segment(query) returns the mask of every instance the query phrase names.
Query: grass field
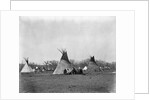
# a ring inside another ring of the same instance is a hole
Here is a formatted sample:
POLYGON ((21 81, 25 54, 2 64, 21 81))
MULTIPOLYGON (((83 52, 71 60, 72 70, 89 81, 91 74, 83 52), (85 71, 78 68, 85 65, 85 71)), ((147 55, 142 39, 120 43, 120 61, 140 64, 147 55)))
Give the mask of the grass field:
POLYGON ((87 75, 52 75, 52 72, 46 72, 42 73, 36 73, 24 74, 20 74, 19 79, 19 92, 22 93, 111 93, 109 92, 114 93, 116 92, 116 73, 108 72, 99 73, 87 75))

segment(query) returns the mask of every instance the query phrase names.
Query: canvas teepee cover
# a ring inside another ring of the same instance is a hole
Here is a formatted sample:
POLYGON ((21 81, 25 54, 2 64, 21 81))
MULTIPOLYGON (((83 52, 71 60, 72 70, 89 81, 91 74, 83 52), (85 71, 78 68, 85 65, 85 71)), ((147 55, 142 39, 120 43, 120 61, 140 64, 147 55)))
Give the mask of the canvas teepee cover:
POLYGON ((28 73, 33 72, 33 70, 28 64, 28 59, 25 59, 26 62, 24 66, 21 71, 21 73, 28 73))
POLYGON ((67 51, 65 50, 61 50, 63 51, 59 50, 62 54, 62 56, 59 63, 58 64, 56 68, 53 73, 54 74, 64 74, 64 70, 67 69, 69 70, 70 73, 73 69, 73 67, 71 67, 71 64, 68 58, 67 51))
POLYGON ((94 56, 92 57, 91 57, 87 68, 87 72, 90 73, 95 72, 99 70, 99 68, 95 60, 94 56))

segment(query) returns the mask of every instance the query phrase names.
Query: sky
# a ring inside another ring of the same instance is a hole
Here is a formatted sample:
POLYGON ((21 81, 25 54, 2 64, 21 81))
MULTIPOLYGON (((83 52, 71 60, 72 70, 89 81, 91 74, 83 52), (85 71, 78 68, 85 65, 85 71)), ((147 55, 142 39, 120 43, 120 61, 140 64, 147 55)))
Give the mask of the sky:
POLYGON ((54 60, 58 60, 59 61, 62 55, 61 54, 58 50, 59 49, 66 49, 68 54, 69 59, 73 59, 76 61, 80 61, 88 58, 91 56, 95 56, 95 59, 110 62, 116 61, 116 17, 114 16, 75 16, 71 17, 63 16, 44 16, 46 17, 38 16, 20 16, 19 19, 19 59, 20 63, 25 61, 23 61, 24 56, 25 57, 29 57, 29 62, 34 62, 38 64, 43 64, 44 61, 54 60))

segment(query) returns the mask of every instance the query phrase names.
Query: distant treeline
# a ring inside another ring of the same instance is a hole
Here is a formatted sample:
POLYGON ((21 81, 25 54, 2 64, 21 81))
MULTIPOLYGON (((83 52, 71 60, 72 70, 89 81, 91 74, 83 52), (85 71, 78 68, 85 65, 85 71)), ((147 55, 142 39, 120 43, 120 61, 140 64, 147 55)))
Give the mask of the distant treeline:
MULTIPOLYGON (((51 61, 44 61, 43 64, 40 65, 33 62, 29 62, 29 66, 31 66, 31 68, 35 69, 37 67, 42 69, 43 68, 46 70, 53 70, 58 66, 56 65, 60 62, 59 61, 53 60, 51 61)), ((112 63, 100 60, 96 60, 97 65, 102 68, 107 70, 108 67, 109 70, 116 71, 116 62, 110 62, 112 63)), ((76 68, 80 68, 78 67, 83 68, 86 66, 88 66, 89 60, 89 59, 84 60, 79 62, 76 61, 71 59, 70 61, 73 67, 76 68)), ((23 64, 19 64, 19 70, 20 72, 23 67, 25 65, 22 63, 23 64)))

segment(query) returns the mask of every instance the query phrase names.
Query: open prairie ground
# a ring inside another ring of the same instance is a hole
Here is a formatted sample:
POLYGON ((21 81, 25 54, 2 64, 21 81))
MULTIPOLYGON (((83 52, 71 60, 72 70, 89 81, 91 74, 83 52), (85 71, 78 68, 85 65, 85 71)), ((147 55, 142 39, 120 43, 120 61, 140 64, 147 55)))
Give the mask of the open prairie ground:
POLYGON ((110 72, 101 72, 92 74, 78 75, 53 75, 52 72, 48 71, 50 72, 37 73, 21 74, 19 76, 19 92, 22 93, 115 93, 116 91, 116 73, 110 72))

